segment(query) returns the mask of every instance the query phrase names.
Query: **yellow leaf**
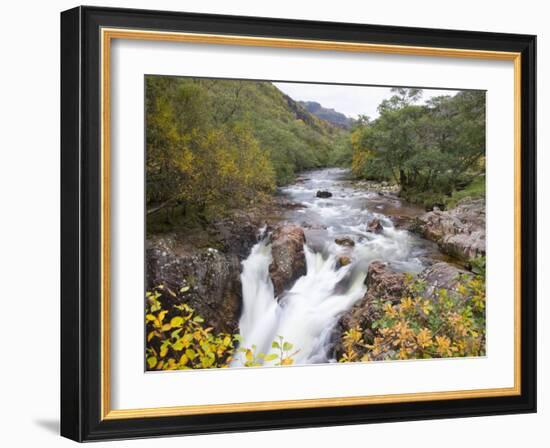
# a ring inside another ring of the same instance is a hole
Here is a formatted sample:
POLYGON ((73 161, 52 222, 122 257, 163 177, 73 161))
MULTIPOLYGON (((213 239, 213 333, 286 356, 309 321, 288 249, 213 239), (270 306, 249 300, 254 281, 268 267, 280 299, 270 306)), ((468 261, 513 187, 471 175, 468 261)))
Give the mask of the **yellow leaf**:
POLYGON ((148 343, 155 335, 155 331, 151 331, 148 335, 147 338, 148 343))
POLYGON ((153 369, 157 364, 157 358, 154 356, 152 356, 147 358, 147 362, 150 369, 153 369))
POLYGON ((159 322, 162 322, 163 321, 166 314, 167 314, 167 310, 164 310, 159 313, 158 318, 159 322))
POLYGON ((253 354, 253 352, 249 349, 246 350, 246 354, 245 356, 247 361, 252 361, 254 357, 253 354))
POLYGON ((182 325, 184 321, 182 317, 178 316, 174 317, 173 317, 170 322, 170 325, 174 328, 180 327, 182 325))

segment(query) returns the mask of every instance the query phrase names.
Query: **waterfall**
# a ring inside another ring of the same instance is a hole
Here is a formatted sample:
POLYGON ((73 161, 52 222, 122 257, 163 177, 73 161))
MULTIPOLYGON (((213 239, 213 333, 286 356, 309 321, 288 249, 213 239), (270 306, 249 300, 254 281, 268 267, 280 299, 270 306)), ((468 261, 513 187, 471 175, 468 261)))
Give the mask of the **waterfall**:
MULTIPOLYGON (((364 285, 365 273, 354 273, 350 264, 337 270, 337 260, 334 254, 325 257, 320 253, 315 253, 306 244, 304 248, 306 260, 307 273, 297 280, 295 284, 278 302, 274 295, 274 290, 269 274, 269 266, 271 262, 271 246, 264 240, 254 246, 249 257, 243 263, 243 270, 241 277, 243 288, 243 309, 239 324, 244 346, 248 348, 255 344, 256 351, 268 354, 271 350, 271 343, 280 336, 294 345, 293 350, 298 351, 293 357, 296 364, 324 362, 328 360, 325 351, 329 332, 339 315, 364 295, 366 289, 364 285), (347 278, 348 282, 344 292, 335 293, 335 287, 347 278)), ((237 358, 232 365, 237 366, 242 363, 237 358)))

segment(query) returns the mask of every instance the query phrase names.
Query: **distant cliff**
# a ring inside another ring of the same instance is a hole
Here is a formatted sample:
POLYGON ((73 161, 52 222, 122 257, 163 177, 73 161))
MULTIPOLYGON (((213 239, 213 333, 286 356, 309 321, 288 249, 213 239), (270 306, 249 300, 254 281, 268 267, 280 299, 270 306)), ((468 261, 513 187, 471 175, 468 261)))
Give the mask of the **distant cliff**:
POLYGON ((350 128, 353 120, 342 113, 336 111, 336 110, 323 107, 322 105, 316 102, 312 101, 300 101, 299 104, 312 114, 318 117, 335 125, 344 128, 350 128))

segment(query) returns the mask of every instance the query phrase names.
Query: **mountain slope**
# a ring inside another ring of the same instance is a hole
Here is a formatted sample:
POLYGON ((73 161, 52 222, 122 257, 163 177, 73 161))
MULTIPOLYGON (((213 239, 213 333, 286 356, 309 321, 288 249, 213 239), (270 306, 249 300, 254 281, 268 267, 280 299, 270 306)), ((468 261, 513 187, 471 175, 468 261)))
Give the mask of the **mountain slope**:
POLYGON ((330 162, 335 140, 343 133, 341 129, 307 111, 297 102, 280 91, 270 83, 266 82, 246 83, 246 94, 248 100, 242 109, 242 118, 251 125, 252 133, 256 136, 262 147, 269 152, 272 163, 277 175, 277 184, 284 184, 293 180, 295 173, 308 169, 326 166, 330 162))
POLYGON ((305 109, 319 118, 329 122, 337 126, 347 129, 351 127, 352 123, 352 119, 341 113, 333 109, 323 107, 320 103, 312 101, 300 101, 299 104, 305 109))

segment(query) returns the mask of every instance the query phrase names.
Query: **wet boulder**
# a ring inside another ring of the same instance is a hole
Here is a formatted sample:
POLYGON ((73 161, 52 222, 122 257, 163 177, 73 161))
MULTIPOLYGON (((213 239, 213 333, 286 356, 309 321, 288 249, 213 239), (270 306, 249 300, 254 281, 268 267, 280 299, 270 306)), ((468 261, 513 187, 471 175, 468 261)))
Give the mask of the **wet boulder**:
POLYGON ((348 265, 351 264, 352 260, 351 259, 349 256, 339 256, 337 262, 337 268, 340 268, 348 265))
POLYGON ((333 196, 331 192, 327 191, 318 190, 316 194, 316 197, 321 198, 329 198, 333 196))
POLYGON ((413 230, 415 218, 405 215, 391 215, 389 216, 388 216, 392 221, 395 227, 395 228, 405 230, 413 230))
POLYGON ((335 239, 335 243, 341 246, 350 247, 356 246, 355 245, 355 243, 353 239, 349 237, 341 237, 335 239))
POLYGON ((369 222, 367 226, 367 231, 377 234, 379 234, 383 232, 383 227, 379 219, 375 218, 369 222))
POLYGON ((304 250, 305 236, 303 229, 299 226, 295 225, 282 225, 274 229, 271 236, 272 254, 272 261, 269 267, 269 274, 271 278, 276 296, 280 296, 286 289, 290 288, 297 279, 306 274, 306 263, 304 250))

